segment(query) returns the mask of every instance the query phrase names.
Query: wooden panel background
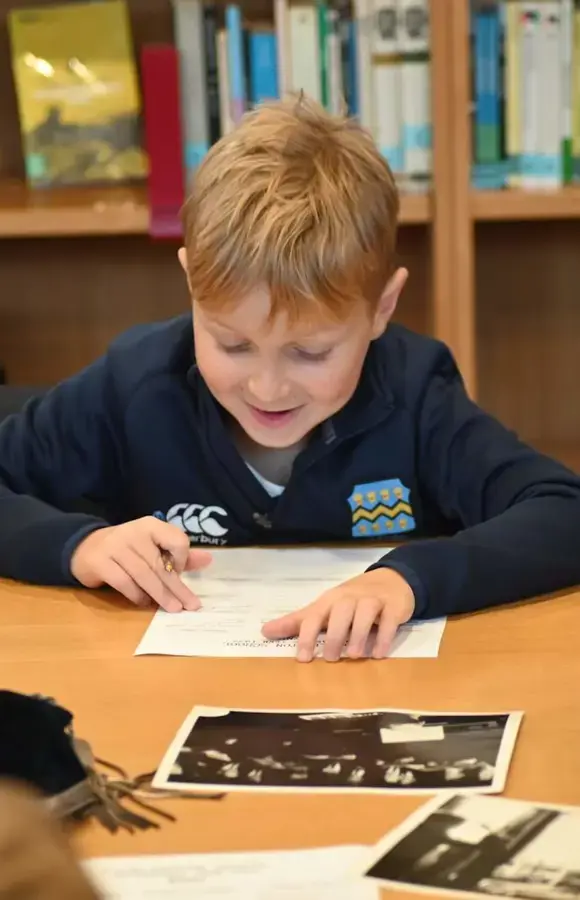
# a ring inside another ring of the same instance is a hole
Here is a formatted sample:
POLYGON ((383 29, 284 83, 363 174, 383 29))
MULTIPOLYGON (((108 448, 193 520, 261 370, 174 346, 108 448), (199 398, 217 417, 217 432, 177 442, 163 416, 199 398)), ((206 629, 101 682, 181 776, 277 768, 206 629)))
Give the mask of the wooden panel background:
MULTIPOLYGON (((147 237, 115 237, 111 238, 39 239, 0 241, 0 359, 6 368, 7 380, 12 383, 48 384, 70 375, 99 355, 115 335, 135 323, 163 319, 187 310, 189 302, 185 283, 176 256, 177 244, 172 242, 151 242, 147 237)), ((423 226, 407 226, 400 232, 400 262, 410 268, 409 283, 402 298, 397 318, 412 328, 426 332, 430 326, 428 304, 430 275, 429 256, 429 230, 423 226)))
POLYGON ((552 222, 499 222, 476 225, 477 324, 479 379, 479 402, 527 439, 575 466, 580 466, 580 454, 576 449, 580 444, 580 307, 578 286, 580 279, 580 221, 556 221, 552 222))

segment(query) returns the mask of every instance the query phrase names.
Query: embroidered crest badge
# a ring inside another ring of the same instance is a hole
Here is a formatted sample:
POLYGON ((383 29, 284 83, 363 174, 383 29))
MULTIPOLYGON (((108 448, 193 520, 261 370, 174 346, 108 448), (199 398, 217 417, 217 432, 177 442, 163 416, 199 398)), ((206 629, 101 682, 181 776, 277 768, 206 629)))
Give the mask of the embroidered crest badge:
POLYGON ((356 538, 385 537, 413 531, 416 525, 410 500, 410 491, 400 479, 396 478, 356 485, 348 500, 352 513, 352 536, 356 538))

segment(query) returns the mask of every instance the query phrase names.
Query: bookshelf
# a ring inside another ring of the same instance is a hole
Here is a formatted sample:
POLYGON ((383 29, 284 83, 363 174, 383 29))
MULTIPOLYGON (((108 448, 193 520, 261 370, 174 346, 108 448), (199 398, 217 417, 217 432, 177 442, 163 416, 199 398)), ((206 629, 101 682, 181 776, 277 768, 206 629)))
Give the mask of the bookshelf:
POLYGON ((471 86, 468 0, 451 0, 449 29, 454 47, 449 76, 453 84, 453 110, 450 129, 454 173, 453 194, 454 250, 458 265, 453 285, 453 304, 460 309, 463 326, 459 354, 470 377, 470 389, 476 400, 531 444, 580 471, 580 404, 576 403, 580 374, 580 307, 577 288, 580 272, 580 188, 568 187, 559 190, 533 191, 516 190, 480 191, 471 189, 472 132, 470 122, 471 86))
MULTIPOLYGON (((580 267, 580 188, 528 193, 514 190, 476 191, 471 188, 471 86, 469 32, 469 0, 431 0, 431 66, 433 138, 433 188, 429 194, 402 196, 398 256, 411 273, 396 317, 411 328, 439 337, 452 347, 472 397, 528 441, 575 467, 580 467, 580 404, 575 403, 580 376, 580 304, 576 301, 580 267)), ((0 277, 0 358, 12 383, 49 384, 76 371, 99 355, 115 335, 136 322, 157 320, 188 310, 188 297, 176 259, 177 242, 151 240, 146 186, 37 192, 33 194, 24 188, 19 129, 9 59, 6 14, 11 7, 29 5, 33 0, 0 0, 0 277)), ((136 50, 145 42, 172 40, 171 0, 129 0, 136 50)), ((254 0, 243 7, 249 19, 273 19, 273 0, 254 0)))
POLYGON ((474 190, 471 195, 471 215, 475 221, 523 221, 560 219, 580 219, 580 188, 572 187, 560 190, 539 192, 533 191, 504 190, 492 191, 474 190))
MULTIPOLYGON (((104 236, 123 235, 148 235, 150 217, 146 186, 140 185, 131 187, 55 189, 44 191, 30 191, 20 181, 7 181, 0 184, 0 238, 104 236)), ((421 195, 408 195, 401 198, 401 225, 427 224, 431 218, 431 207, 429 197, 421 195)))
MULTIPOLYGON (((187 310, 189 300, 176 258, 177 242, 150 238, 147 186, 29 191, 24 185, 21 143, 10 61, 6 16, 11 8, 35 5, 38 0, 0 0, 0 152, 0 357, 10 383, 51 384, 94 360, 117 334, 135 323, 162 319, 187 310)), ((410 280, 397 319, 416 330, 450 340, 453 317, 448 286, 451 265, 449 192, 436 190, 427 195, 413 194, 401 196, 401 224, 398 248, 399 263, 410 268, 410 280)), ((170 0, 129 0, 132 31, 137 55, 144 42, 173 40, 173 14, 170 0)), ((445 14, 450 0, 438 0, 432 7, 432 57, 434 115, 440 122, 449 118, 449 99, 444 80, 448 50, 445 14)), ((449 153, 447 129, 434 122, 434 180, 448 179, 449 153)), ((273 0, 248 0, 242 7, 249 21, 273 20, 273 0)))

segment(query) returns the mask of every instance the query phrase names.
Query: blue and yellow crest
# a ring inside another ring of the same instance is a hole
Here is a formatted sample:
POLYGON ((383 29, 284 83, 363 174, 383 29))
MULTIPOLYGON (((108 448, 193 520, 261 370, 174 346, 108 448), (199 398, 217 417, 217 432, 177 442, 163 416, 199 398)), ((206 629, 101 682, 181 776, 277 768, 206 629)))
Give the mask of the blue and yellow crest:
POLYGON ((352 513, 352 537, 383 537, 413 531, 416 526, 410 501, 410 490, 398 478, 357 485, 348 500, 352 513))

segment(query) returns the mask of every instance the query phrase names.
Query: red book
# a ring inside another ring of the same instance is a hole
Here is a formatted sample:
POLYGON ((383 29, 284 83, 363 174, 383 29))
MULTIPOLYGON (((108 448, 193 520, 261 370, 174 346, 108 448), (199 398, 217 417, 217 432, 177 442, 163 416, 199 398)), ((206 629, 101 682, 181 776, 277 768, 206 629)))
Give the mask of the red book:
POLYGON ((141 65, 145 144, 149 159, 150 235, 156 238, 181 238, 182 232, 179 214, 184 201, 185 185, 179 78, 179 57, 177 49, 172 44, 145 44, 141 51, 141 65))

